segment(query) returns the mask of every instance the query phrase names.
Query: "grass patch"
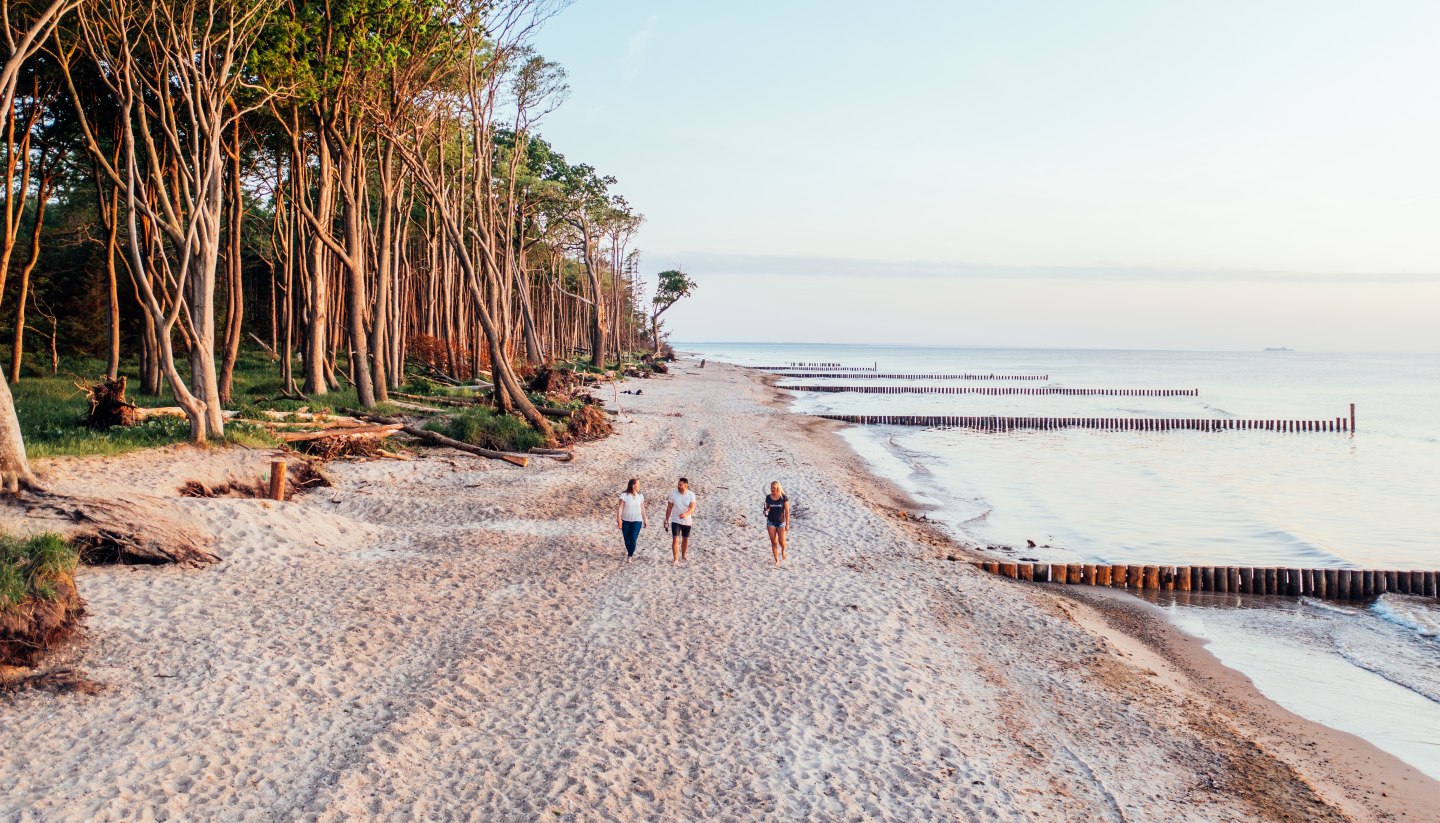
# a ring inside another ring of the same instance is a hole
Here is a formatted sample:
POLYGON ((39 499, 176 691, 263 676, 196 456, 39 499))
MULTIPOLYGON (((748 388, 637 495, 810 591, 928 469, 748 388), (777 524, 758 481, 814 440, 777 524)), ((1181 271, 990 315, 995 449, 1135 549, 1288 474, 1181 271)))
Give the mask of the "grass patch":
MULTIPOLYGON (((23 379, 11 386, 28 456, 33 459, 66 456, 111 455, 189 442, 189 424, 183 417, 154 417, 134 427, 118 427, 103 431, 90 429, 83 423, 87 410, 85 395, 74 384, 95 381, 106 372, 103 360, 68 358, 62 364, 62 374, 53 376, 37 368, 28 368, 23 379)), ((232 403, 226 407, 244 417, 262 419, 261 411, 335 413, 360 408, 355 388, 349 387, 308 398, 279 397, 283 389, 278 377, 280 365, 261 353, 243 353, 237 362, 233 380, 232 403)), ((462 427, 472 437, 457 437, 489 448, 525 450, 532 437, 538 445, 540 436, 521 421, 489 415, 486 421, 470 420, 462 427)), ((234 421, 227 423, 225 443, 255 447, 275 447, 282 442, 266 427, 234 421)), ((125 363, 121 373, 128 377, 129 399, 140 407, 177 406, 167 385, 158 395, 139 394, 138 366, 133 360, 125 363)), ((401 391, 422 396, 474 398, 474 390, 459 389, 419 376, 412 376, 401 391)), ((399 406, 381 403, 373 412, 389 416, 415 413, 399 406)))
POLYGON ((521 418, 509 415, 503 415, 482 407, 476 407, 459 413, 434 420, 428 424, 428 428, 457 440, 485 448, 503 451, 523 452, 544 445, 546 439, 521 418))
POLYGON ((55 600, 60 594, 59 586, 72 579, 78 560, 76 548, 55 533, 42 533, 24 539, 0 533, 0 611, 13 609, 32 597, 49 601, 55 600))

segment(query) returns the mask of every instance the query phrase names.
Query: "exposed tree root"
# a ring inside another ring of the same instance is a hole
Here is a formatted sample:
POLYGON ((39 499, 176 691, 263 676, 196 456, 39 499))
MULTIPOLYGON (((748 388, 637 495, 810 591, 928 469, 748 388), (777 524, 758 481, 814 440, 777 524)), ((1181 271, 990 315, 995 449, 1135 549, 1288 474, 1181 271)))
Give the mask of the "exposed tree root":
POLYGON ((30 596, 17 605, 0 610, 0 666, 33 666, 43 653, 65 640, 72 634, 84 612, 84 603, 75 587, 73 579, 68 574, 49 581, 53 597, 30 596))
POLYGON ((66 536, 79 548, 82 562, 89 564, 129 563, 140 564, 175 564, 187 566, 199 566, 220 561, 219 557, 210 551, 211 537, 195 525, 183 522, 167 511, 163 500, 138 496, 134 499, 118 498, 105 499, 44 495, 30 495, 28 502, 34 507, 53 511, 77 527, 66 536))
POLYGON ((28 691, 37 691, 55 694, 67 694, 74 693, 92 695, 105 691, 108 687, 104 684, 92 680, 81 670, 68 667, 62 667, 40 670, 17 668, 8 670, 0 665, 0 694, 17 694, 28 691))

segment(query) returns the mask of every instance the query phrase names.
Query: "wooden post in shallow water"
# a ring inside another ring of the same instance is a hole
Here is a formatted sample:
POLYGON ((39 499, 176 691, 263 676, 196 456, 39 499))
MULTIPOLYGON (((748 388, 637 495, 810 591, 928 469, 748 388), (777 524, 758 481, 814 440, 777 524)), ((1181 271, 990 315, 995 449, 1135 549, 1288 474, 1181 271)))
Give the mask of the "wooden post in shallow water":
POLYGON ((272 500, 281 501, 285 500, 287 468, 287 461, 272 461, 269 489, 269 495, 272 500))
POLYGON ((1229 583, 1228 590, 1232 593, 1237 593, 1241 591, 1240 569, 1237 567, 1228 567, 1227 572, 1229 583))
POLYGON ((1356 423, 1356 403, 1351 403, 1349 408, 1350 414, 1349 427, 1349 431, 1352 435, 1355 433, 1356 423))
POLYGON ((1099 565, 1096 569, 1095 585, 1100 586, 1112 586, 1112 571, 1113 567, 1109 565, 1099 565))
POLYGON ((1240 585, 1239 592, 1247 594, 1254 594, 1254 568, 1246 567, 1240 570, 1240 585))
POLYGON ((1176 567, 1175 576, 1176 589, 1187 592, 1191 590, 1190 568, 1185 566, 1176 567))

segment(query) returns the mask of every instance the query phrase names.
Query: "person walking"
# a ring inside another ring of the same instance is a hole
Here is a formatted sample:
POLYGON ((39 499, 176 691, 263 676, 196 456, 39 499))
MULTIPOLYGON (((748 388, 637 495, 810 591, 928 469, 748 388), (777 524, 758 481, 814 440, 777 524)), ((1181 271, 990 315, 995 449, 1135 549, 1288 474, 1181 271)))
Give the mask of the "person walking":
POLYGON ((666 520, 672 536, 672 562, 677 564, 686 558, 688 550, 688 542, 693 522, 693 516, 697 508, 697 501, 694 492, 690 490, 688 478, 680 477, 676 489, 671 491, 668 498, 666 512, 666 520))
POLYGON ((626 490, 620 494, 617 509, 617 525, 622 533, 627 553, 626 562, 632 562, 635 553, 640 533, 646 522, 644 507, 645 503, 644 495, 639 492, 637 479, 632 478, 628 482, 626 490))
POLYGON ((779 482, 771 482, 770 491, 764 498, 764 509, 766 517, 767 529, 775 564, 779 564, 786 559, 786 535, 788 528, 790 510, 788 500, 779 482))

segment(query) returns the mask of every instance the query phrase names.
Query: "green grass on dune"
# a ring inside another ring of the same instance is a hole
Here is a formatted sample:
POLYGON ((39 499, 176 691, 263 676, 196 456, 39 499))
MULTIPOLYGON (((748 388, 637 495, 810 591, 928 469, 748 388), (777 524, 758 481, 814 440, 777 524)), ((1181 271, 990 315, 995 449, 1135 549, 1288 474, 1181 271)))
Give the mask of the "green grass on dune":
POLYGON ((478 406, 430 422, 428 428, 457 440, 485 448, 503 451, 523 452, 544 445, 545 438, 520 417, 497 413, 490 409, 478 406))
MULTIPOLYGON (((28 455, 33 459, 66 456, 113 455, 189 441, 189 423, 182 417, 155 417, 133 427, 118 427, 105 431, 90 429, 83 422, 87 410, 85 394, 75 385, 97 382, 105 370, 103 361, 70 357, 62 362, 60 375, 50 375, 47 360, 42 368, 27 356, 28 367, 21 380, 11 386, 28 455)), ((258 418, 266 411, 291 412, 340 413, 360 406, 353 386, 308 398, 284 398, 278 364, 259 353, 244 353, 237 362, 232 387, 232 403, 226 407, 243 417, 258 418)), ((430 428, 459 440, 491 449, 522 452, 544 444, 544 438, 520 417, 499 414, 480 405, 431 420, 430 428)), ((227 423, 225 443, 262 447, 278 446, 281 441, 267 428, 234 421, 227 423)), ((400 388, 403 393, 425 396, 464 398, 476 398, 474 390, 458 389, 415 374, 400 388)), ((176 406, 167 386, 159 395, 140 395, 137 367, 132 360, 121 369, 128 380, 128 398, 140 407, 176 406)), ((414 410, 391 404, 382 404, 372 412, 382 415, 414 414, 414 410)), ((557 366, 590 371, 577 360, 557 366)), ((550 405, 554 402, 536 394, 530 397, 538 405, 550 405)))
POLYGON ((0 612, 21 605, 29 596, 52 600, 57 596, 56 583, 73 575, 78 561, 78 554, 75 548, 58 535, 51 533, 44 533, 25 538, 0 533, 0 612))

